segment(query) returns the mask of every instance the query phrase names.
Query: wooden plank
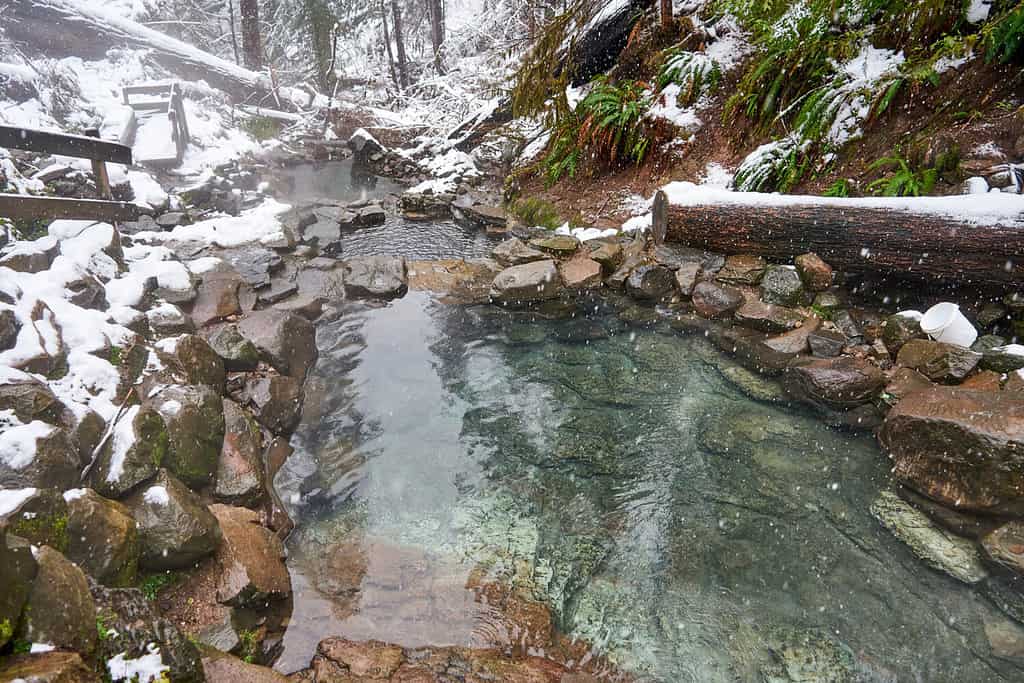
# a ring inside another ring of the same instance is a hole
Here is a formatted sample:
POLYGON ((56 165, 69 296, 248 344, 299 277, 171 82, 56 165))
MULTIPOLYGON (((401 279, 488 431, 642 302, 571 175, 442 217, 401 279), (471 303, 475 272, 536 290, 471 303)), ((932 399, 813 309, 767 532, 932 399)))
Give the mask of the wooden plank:
POLYGON ((104 221, 108 222, 137 220, 143 208, 129 202, 125 202, 31 196, 0 193, 0 217, 12 219, 71 219, 104 221))
POLYGON ((166 83, 162 84, 127 86, 122 88, 124 95, 141 94, 168 94, 173 87, 174 83, 166 83))
POLYGON ((71 135, 54 132, 0 125, 0 147, 4 148, 25 150, 40 153, 92 159, 103 161, 130 165, 132 161, 132 153, 130 148, 119 144, 85 136, 71 135))
POLYGON ((134 110, 138 112, 156 111, 162 113, 168 111, 170 106, 170 100, 161 100, 159 101, 132 102, 128 105, 134 110))

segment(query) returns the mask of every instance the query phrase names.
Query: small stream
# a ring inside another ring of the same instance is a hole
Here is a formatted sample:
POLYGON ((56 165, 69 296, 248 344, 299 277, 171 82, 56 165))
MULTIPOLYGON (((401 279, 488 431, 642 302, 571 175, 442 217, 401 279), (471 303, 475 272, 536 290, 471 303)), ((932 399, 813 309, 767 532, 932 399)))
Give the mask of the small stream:
MULTIPOLYGON (((740 681, 1021 681, 1022 671, 992 655, 985 629, 1007 627, 1008 620, 974 590, 928 568, 872 518, 868 506, 894 483, 873 439, 830 430, 809 415, 753 400, 737 387, 745 373, 700 337, 681 336, 667 327, 630 328, 600 299, 581 302, 571 319, 547 320, 490 306, 446 306, 427 294, 415 292, 385 305, 350 301, 317 328, 320 358, 308 381, 303 421, 292 442, 296 451, 275 481, 298 526, 287 543, 295 609, 276 668, 288 673, 307 666, 320 640, 329 634, 405 645, 528 646, 536 655, 545 652, 523 622, 482 597, 479 587, 490 582, 511 586, 548 608, 560 633, 584 640, 623 671, 640 680, 705 683, 740 681)), ((453 223, 409 225, 397 219, 373 233, 356 233, 345 247, 359 253, 410 253, 418 257, 478 255, 484 245, 453 223)))

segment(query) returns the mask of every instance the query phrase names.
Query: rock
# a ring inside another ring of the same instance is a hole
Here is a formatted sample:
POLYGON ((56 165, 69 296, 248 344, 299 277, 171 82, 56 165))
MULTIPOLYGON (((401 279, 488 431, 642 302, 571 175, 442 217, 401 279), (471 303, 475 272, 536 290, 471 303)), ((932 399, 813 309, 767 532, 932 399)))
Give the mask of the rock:
POLYGON ((101 683, 101 678, 83 662, 79 653, 51 651, 40 653, 15 655, 0 664, 0 680, 29 683, 101 683))
POLYGON ((210 507, 210 511, 216 518, 224 536, 215 556, 222 570, 217 585, 217 602, 237 607, 258 606, 268 601, 283 599, 291 595, 291 584, 289 574, 284 562, 285 554, 283 544, 271 531, 261 526, 258 513, 248 509, 215 504, 210 507))
POLYGON ((456 196, 452 193, 445 191, 435 193, 431 188, 424 192, 414 192, 408 191, 402 194, 399 200, 399 208, 405 218, 414 221, 423 221, 433 219, 443 219, 451 217, 451 205, 456 196))
POLYGON ((984 305, 978 313, 976 320, 980 328, 986 329, 1007 318, 1008 310, 1002 303, 996 302, 989 302, 984 305))
POLYGON ((271 272, 276 271, 283 263, 280 255, 269 249, 259 246, 246 246, 225 251, 221 257, 228 262, 239 275, 245 283, 252 287, 257 288, 269 285, 271 272))
POLYGON ((216 519, 202 504, 198 497, 166 470, 161 469, 150 485, 139 490, 127 502, 138 525, 139 539, 141 551, 140 566, 149 569, 162 571, 187 568, 215 551, 221 540, 221 534, 216 519))
POLYGON ((997 513, 1024 510, 1024 460, 1020 455, 1024 446, 1024 397, 1006 392, 981 392, 952 387, 934 386, 907 394, 890 412, 879 434, 879 442, 894 463, 893 473, 903 482, 925 495, 948 506, 970 511, 997 513))
POLYGON ((753 299, 745 302, 735 313, 735 318, 738 323, 750 328, 765 332, 784 332, 795 329, 801 325, 804 319, 802 315, 791 309, 753 299))
POLYGON ((985 370, 976 373, 970 376, 960 384, 960 388, 980 391, 1000 391, 1002 387, 1002 375, 996 372, 985 370))
POLYGON ((223 389, 225 381, 225 372, 224 363, 206 340, 194 334, 186 334, 172 340, 165 340, 156 345, 156 354, 177 383, 209 386, 219 391, 223 389))
POLYGON ((226 370, 232 372, 243 372, 256 369, 260 359, 260 353, 254 344, 242 335, 235 324, 222 324, 209 330, 207 340, 210 347, 221 360, 226 370))
POLYGON ((979 553, 974 544, 967 539, 956 536, 939 528, 923 513, 890 491, 883 491, 871 506, 871 514, 897 538, 911 548, 913 553, 930 566, 968 584, 975 584, 986 578, 988 573, 983 567, 979 553))
POLYGON ((617 241, 603 240, 594 240, 587 243, 587 246, 593 246, 590 252, 590 258, 602 265, 603 274, 609 274, 614 273, 622 263, 624 255, 622 247, 617 241))
POLYGON ((999 527, 981 538, 981 546, 989 560, 1017 574, 1024 574, 1024 523, 1014 520, 999 527))
POLYGON ((107 588, 93 582, 90 587, 101 618, 99 624, 93 624, 94 633, 101 625, 106 633, 116 632, 118 636, 99 639, 96 656, 98 660, 121 662, 151 655, 158 650, 161 664, 167 668, 167 679, 175 683, 202 683, 208 679, 204 676, 199 654, 194 644, 177 629, 174 624, 158 615, 152 603, 148 601, 140 590, 132 588, 107 588))
POLYGON ((980 367, 992 371, 999 373, 1009 373, 1024 368, 1024 346, 1016 345, 1011 346, 997 347, 984 352, 980 362, 980 367))
POLYGON ((577 251, 580 246, 579 240, 569 235, 561 235, 555 234, 550 236, 534 238, 530 240, 529 245, 532 247, 557 257, 568 257, 577 251))
MULTIPOLYGON (((365 227, 383 225, 386 221, 386 210, 379 204, 371 204, 357 209, 355 223, 358 227, 365 227)), ((481 209, 486 207, 476 207, 481 209)))
POLYGON ((545 260, 511 267, 504 270, 495 277, 490 292, 491 299, 496 303, 507 305, 520 305, 532 302, 558 298, 562 290, 562 284, 555 261, 545 260))
POLYGON ((799 400, 816 405, 822 405, 835 410, 847 410, 869 402, 881 391, 885 384, 884 375, 878 367, 865 360, 852 357, 806 360, 791 364, 784 374, 784 385, 788 393, 799 400))
POLYGON ((904 344, 898 353, 896 361, 898 365, 917 370, 932 381, 947 382, 962 380, 976 368, 981 359, 981 355, 966 348, 922 339, 912 339, 904 344))
POLYGON ((388 299, 404 296, 408 288, 405 258, 385 256, 367 256, 348 259, 344 265, 344 283, 346 294, 354 298, 381 298, 388 299))
POLYGON ((0 433, 0 488, 52 487, 63 490, 79 484, 81 467, 79 452, 65 430, 37 420, 27 424, 8 427, 2 423, 4 428, 0 433))
POLYGON ((801 326, 791 331, 764 340, 764 347, 781 354, 792 355, 803 353, 809 350, 809 336, 819 328, 821 323, 820 319, 813 316, 805 319, 801 326))
POLYGON ((176 227, 189 223, 187 215, 182 212, 169 212, 158 216, 155 220, 156 225, 162 230, 167 231, 172 230, 176 227))
POLYGON ((149 325, 158 335, 165 336, 177 335, 194 331, 194 327, 191 319, 183 313, 181 309, 173 304, 164 303, 150 309, 145 313, 149 325))
POLYGON ((66 503, 58 490, 50 489, 24 488, 26 489, 4 489, 4 504, 0 511, 0 529, 5 529, 7 533, 23 539, 35 545, 48 545, 62 552, 68 548, 68 509, 66 503))
POLYGON ((300 384, 304 381, 308 371, 316 361, 318 354, 314 327, 308 320, 288 312, 269 309, 251 313, 238 324, 238 330, 245 338, 250 340, 273 367, 283 374, 296 378, 300 384))
POLYGON ((709 319, 728 318, 746 302, 742 292, 734 288, 708 281, 703 281, 696 284, 692 292, 692 298, 695 310, 702 316, 709 319))
POLYGON ((4 528, 0 528, 0 584, 5 588, 0 593, 0 648, 4 647, 13 636, 15 629, 19 623, 23 608, 28 599, 37 571, 37 564, 28 541, 8 533, 4 528))
POLYGON ((19 242, 5 254, 0 257, 0 267, 8 268, 16 272, 32 274, 42 272, 49 269, 60 252, 59 242, 53 236, 47 236, 36 240, 19 242))
POLYGON ((83 308, 101 311, 106 311, 109 307, 104 286, 95 276, 86 275, 65 284, 65 290, 68 301, 83 308))
POLYGON ((353 676, 389 679, 397 672, 404 659, 402 647, 386 644, 379 641, 370 641, 363 643, 357 643, 340 638, 330 638, 318 644, 318 652, 329 659, 344 665, 353 676))
POLYGON ((981 335, 971 347, 973 351, 984 354, 998 347, 1005 346, 1007 342, 1005 338, 995 335, 981 335))
POLYGON ((298 292, 298 285, 294 281, 281 278, 274 278, 269 287, 261 289, 257 297, 257 305, 262 308, 273 306, 297 294, 298 292))
POLYGON ((835 293, 829 292, 820 292, 815 297, 812 305, 815 311, 824 317, 831 318, 832 314, 840 309, 843 305, 841 299, 835 293))
POLYGON ((799 276, 807 290, 814 292, 823 292, 831 287, 833 279, 833 269, 815 253, 809 253, 795 257, 794 262, 799 276))
POLYGON ((218 466, 214 496, 219 501, 237 505, 254 505, 264 496, 264 483, 262 455, 262 436, 258 425, 253 417, 246 410, 230 399, 224 399, 223 404, 225 431, 218 466))
POLYGON ((219 683, 287 683, 290 679, 269 668, 245 662, 229 654, 205 647, 202 652, 202 666, 207 680, 219 683))
POLYGON ((984 626, 985 633, 993 654, 997 657, 1009 659, 1024 660, 1024 629, 1020 625, 1006 619, 986 619, 984 626))
POLYGON ((896 353, 910 340, 922 337, 919 319, 913 316, 901 314, 895 314, 886 319, 883 325, 882 340, 891 352, 896 353))
POLYGON ((832 311, 831 321, 837 330, 847 338, 850 345, 855 345, 863 341, 864 335, 864 331, 848 310, 832 311))
POLYGON ((658 301, 672 294, 675 290, 675 277, 673 272, 665 266, 659 265, 644 265, 633 270, 626 282, 626 290, 633 298, 646 301, 658 301))
POLYGON ((91 654, 95 648, 97 639, 96 618, 96 606, 90 592, 88 583, 84 572, 56 550, 45 545, 33 550, 38 567, 38 571, 26 604, 21 622, 17 630, 18 637, 30 642, 47 643, 61 649, 73 650, 85 655, 91 654))
POLYGON ((6 351, 14 347, 16 343, 21 324, 13 310, 8 309, 0 310, 0 352, 6 351))
POLYGON ((302 389, 298 381, 290 377, 275 375, 252 379, 246 384, 245 393, 248 402, 252 405, 256 419, 266 428, 279 435, 289 434, 297 427, 301 417, 302 389))
POLYGON ((547 260, 551 257, 537 249, 532 248, 517 238, 513 237, 500 243, 492 251, 492 258, 506 268, 531 262, 547 260))
POLYGON ((232 278, 216 278, 204 280, 198 289, 197 296, 192 309, 191 316, 195 325, 200 328, 204 327, 212 323, 219 322, 233 316, 240 315, 242 311, 238 295, 240 285, 240 281, 232 278))
POLYGON ((799 275, 795 269, 787 266, 772 265, 767 268, 761 281, 760 290, 762 299, 769 304, 776 304, 786 306, 798 306, 803 302, 804 294, 804 285, 799 275))
POLYGON ((727 284, 757 286, 761 281, 767 269, 767 262, 759 256, 743 255, 728 256, 723 266, 717 274, 716 279, 727 284))
POLYGON ((336 220, 329 220, 321 219, 305 228, 302 232, 302 241, 317 248, 322 254, 335 255, 340 255, 343 249, 341 224, 336 220))
POLYGON ((164 419, 170 446, 162 461, 162 466, 168 469, 187 485, 193 488, 203 488, 213 483, 225 432, 225 423, 220 393, 205 385, 170 385, 162 388, 147 400, 164 419))
POLYGON ((90 489, 77 489, 64 494, 68 507, 67 525, 68 535, 67 557, 100 583, 111 586, 129 586, 135 582, 139 553, 138 538, 135 521, 130 512, 124 505, 104 498, 90 489))
POLYGON ((602 286, 602 265, 595 260, 587 258, 574 258, 561 264, 559 268, 562 280, 567 288, 576 290, 598 288, 602 286))
POLYGON ((167 454, 169 442, 164 420, 152 407, 130 406, 114 425, 111 438, 107 440, 90 474, 91 487, 105 497, 117 499, 123 497, 135 487, 155 474, 167 454))
POLYGON ((620 290, 625 288, 626 281, 633 270, 642 265, 648 263, 648 257, 645 250, 646 246, 642 238, 637 238, 627 244, 623 249, 621 262, 617 269, 607 278, 606 283, 611 288, 620 290))
POLYGON ((691 296, 697 283, 701 278, 703 273, 702 266, 697 263, 684 263, 679 266, 675 273, 676 283, 681 293, 685 296, 691 296))
POLYGON ((705 272, 713 274, 719 271, 725 263, 725 258, 718 254, 675 244, 662 244, 656 246, 654 250, 654 259, 658 263, 676 271, 685 266, 697 265, 705 272))
POLYGON ((724 366, 715 366, 720 375, 743 393, 752 399, 768 403, 774 403, 785 402, 787 397, 778 382, 759 373, 748 369, 740 365, 729 364, 724 366))
POLYGON ((808 335, 808 342, 812 355, 819 358, 830 358, 837 357, 842 354, 843 349, 847 346, 847 340, 845 336, 836 331, 820 329, 820 328, 808 335))

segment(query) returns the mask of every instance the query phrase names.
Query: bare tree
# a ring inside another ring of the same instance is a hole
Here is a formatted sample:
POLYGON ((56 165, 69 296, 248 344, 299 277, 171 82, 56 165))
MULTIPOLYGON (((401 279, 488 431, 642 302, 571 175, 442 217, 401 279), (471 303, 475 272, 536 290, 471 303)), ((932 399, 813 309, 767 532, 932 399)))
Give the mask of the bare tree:
POLYGON ((239 0, 239 7, 241 18, 242 47, 244 64, 249 70, 260 70, 262 66, 262 47, 261 43, 258 0, 239 0))
POLYGON ((402 10, 400 0, 392 0, 393 23, 399 80, 400 87, 404 88, 409 85, 409 76, 402 19, 402 10))
POLYGON ((443 72, 442 54, 441 53, 445 37, 445 21, 443 0, 427 0, 427 6, 430 19, 431 35, 435 69, 439 74, 443 72))

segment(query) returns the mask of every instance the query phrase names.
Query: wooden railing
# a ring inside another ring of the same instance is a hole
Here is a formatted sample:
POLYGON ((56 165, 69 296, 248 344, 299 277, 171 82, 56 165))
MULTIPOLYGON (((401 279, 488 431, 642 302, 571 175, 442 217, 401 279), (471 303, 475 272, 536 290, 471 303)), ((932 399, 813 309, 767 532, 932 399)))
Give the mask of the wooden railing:
POLYGON ((176 153, 173 158, 147 159, 143 162, 155 165, 175 165, 180 163, 190 139, 188 124, 182 101, 181 85, 175 82, 163 84, 130 86, 122 88, 124 104, 140 114, 167 115, 171 125, 171 133, 176 153), (132 95, 145 95, 160 98, 148 101, 133 101, 132 95))
POLYGON ((12 219, 35 219, 39 218, 96 220, 112 222, 137 220, 142 208, 130 202, 113 201, 106 167, 106 163, 132 164, 132 153, 129 147, 99 139, 99 130, 90 130, 83 136, 8 126, 0 126, 0 148, 24 150, 42 154, 51 154, 90 159, 101 199, 77 199, 0 193, 0 217, 12 219))

